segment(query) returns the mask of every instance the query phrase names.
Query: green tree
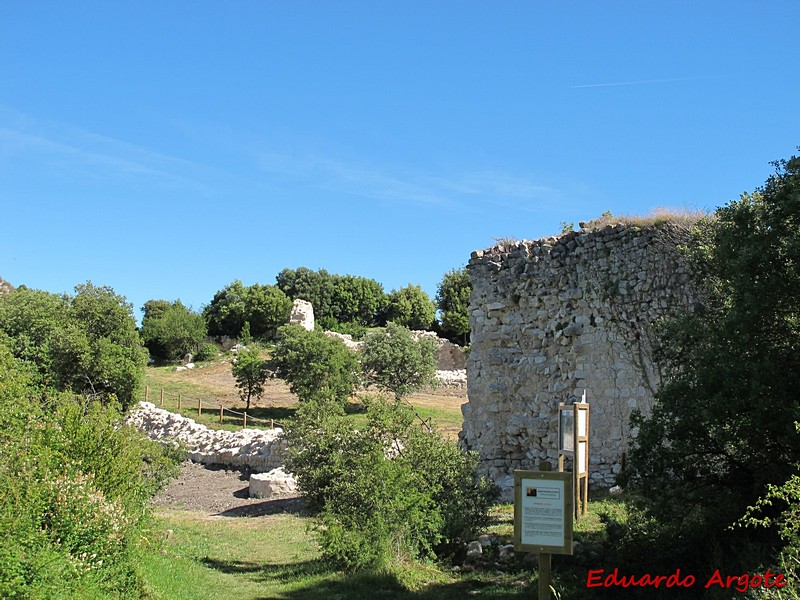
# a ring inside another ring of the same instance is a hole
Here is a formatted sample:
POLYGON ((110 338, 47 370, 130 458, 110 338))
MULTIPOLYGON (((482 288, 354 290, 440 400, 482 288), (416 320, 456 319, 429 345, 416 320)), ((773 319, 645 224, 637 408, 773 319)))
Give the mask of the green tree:
POLYGON ((660 522, 671 524, 685 553, 708 552, 708 541, 727 548, 742 542, 725 529, 770 485, 784 483, 800 460, 800 445, 793 425, 800 417, 800 274, 800 158, 778 162, 776 170, 763 187, 717 210, 716 218, 702 221, 688 252, 703 293, 696 310, 663 326, 659 356, 666 377, 650 416, 635 415, 631 425, 640 429, 631 452, 629 479, 636 483, 648 513, 660 522))
POLYGON ((297 269, 283 269, 276 277, 277 287, 283 291, 291 300, 302 299, 311 303, 314 309, 315 319, 328 317, 333 319, 332 300, 334 289, 334 278, 327 270, 321 269, 315 272, 305 267, 301 267, 297 269))
POLYGON ((340 339, 328 336, 319 331, 308 331, 296 324, 282 326, 279 330, 279 341, 272 355, 272 361, 277 375, 287 381, 291 390, 303 401, 315 399, 332 401, 344 404, 352 395, 359 382, 360 367, 355 353, 349 350, 340 339))
POLYGON ((211 335, 220 336, 238 337, 245 322, 249 322, 252 334, 255 338, 273 337, 278 327, 287 322, 291 311, 292 301, 276 286, 256 284, 249 286, 244 286, 241 281, 237 280, 216 293, 210 304, 204 308, 203 313, 208 325, 208 331, 211 335))
POLYGON ((152 357, 164 360, 175 360, 190 352, 197 352, 207 334, 206 323, 202 316, 188 309, 179 300, 172 302, 150 300, 145 305, 141 333, 142 338, 152 357))
POLYGON ((250 410, 251 398, 259 399, 263 394, 265 382, 269 375, 268 364, 261 359, 260 352, 256 345, 252 344, 238 351, 237 357, 232 365, 232 373, 241 398, 246 402, 246 410, 250 410))
POLYGON ((386 322, 393 322, 413 330, 430 330, 435 320, 436 306, 424 290, 419 286, 410 284, 398 290, 393 290, 388 296, 385 317, 386 322))
POLYGON ((66 391, 92 394, 101 399, 117 398, 124 408, 133 403, 140 387, 147 356, 135 324, 131 305, 111 288, 94 286, 91 282, 75 287, 75 296, 57 295, 21 287, 10 293, 0 296, 0 330, 11 338, 15 356, 35 364, 42 384, 66 391))
POLYGON ((158 300, 152 299, 145 302, 144 306, 140 309, 143 313, 143 322, 150 318, 156 319, 161 317, 168 309, 172 307, 173 303, 166 300, 158 300))
POLYGON ((373 279, 349 275, 334 275, 323 269, 315 272, 305 267, 294 269, 283 269, 276 278, 278 287, 292 300, 301 299, 308 301, 313 305, 315 318, 325 328, 338 329, 338 324, 350 324, 354 323, 363 327, 375 326, 386 302, 386 297, 382 285, 373 279))
POLYGON ((367 334, 360 352, 362 369, 367 383, 376 385, 379 389, 393 393, 397 400, 424 387, 435 383, 436 363, 436 341, 424 336, 415 341, 409 329, 390 322, 384 331, 375 331, 367 334))
POLYGON ((357 323, 363 326, 368 327, 377 325, 377 319, 379 314, 383 309, 386 303, 386 297, 382 285, 373 279, 347 275, 343 276, 334 276, 334 283, 331 316, 340 323, 357 323))
POLYGON ((50 350, 51 341, 67 322, 68 300, 66 296, 53 294, 44 291, 30 289, 23 285, 12 292, 0 296, 0 330, 8 336, 8 343, 15 357, 28 362, 36 366, 36 376, 45 387, 55 384, 51 369, 52 357, 50 350))
POLYGON ((469 303, 473 285, 465 268, 451 270, 445 274, 438 286, 435 300, 440 313, 442 333, 453 342, 465 345, 469 343, 470 326, 469 321, 469 303))

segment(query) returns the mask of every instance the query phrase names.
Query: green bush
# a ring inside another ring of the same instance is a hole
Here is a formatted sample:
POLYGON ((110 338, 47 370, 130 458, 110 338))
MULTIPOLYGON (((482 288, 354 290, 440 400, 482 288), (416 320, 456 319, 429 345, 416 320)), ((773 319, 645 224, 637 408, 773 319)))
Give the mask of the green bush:
POLYGON ((391 322, 383 331, 373 331, 367 335, 360 352, 361 363, 364 377, 368 384, 374 384, 381 390, 391 392, 399 399, 424 387, 435 383, 436 363, 436 343, 428 337, 422 337, 416 341, 408 329, 391 322))
POLYGON ((367 328, 361 324, 356 322, 349 322, 341 323, 332 318, 328 317, 316 320, 317 329, 324 331, 332 331, 343 334, 350 335, 355 340, 361 340, 367 334, 367 328))
POLYGON ((12 356, 5 339, 0 339, 0 466, 0 598, 34 598, 115 597, 134 597, 138 595, 133 549, 149 514, 148 499, 176 469, 178 462, 158 445, 130 428, 119 426, 120 413, 97 402, 48 393, 36 384, 33 368, 12 356))
POLYGON ((327 335, 319 331, 308 331, 296 324, 282 326, 278 331, 279 340, 272 354, 272 362, 278 376, 288 382, 291 391, 303 401, 312 400, 334 400, 343 404, 351 397, 360 379, 360 367, 356 355, 347 348, 341 340, 327 335))
POLYGON ((202 316, 188 309, 179 300, 172 303, 166 302, 166 308, 163 301, 149 301, 145 304, 141 335, 144 342, 153 358, 164 360, 176 360, 191 352, 196 352, 207 334, 206 324, 202 316))
POLYGON ((198 350, 194 358, 198 361, 205 361, 212 360, 219 355, 219 349, 215 344, 211 343, 203 343, 198 350))
POLYGON ((105 401, 115 398, 125 407, 133 403, 140 389, 147 354, 136 328, 131 305, 110 288, 94 286, 90 282, 76 286, 74 296, 63 296, 20 287, 14 291, 0 296, 0 331, 8 336, 8 346, 16 357, 35 365, 37 372, 37 383, 45 387, 82 394, 90 394, 105 401))
POLYGON ((488 507, 497 495, 495 486, 475 476, 476 455, 462 453, 454 444, 415 424, 416 417, 411 407, 379 398, 367 399, 367 425, 357 431, 338 405, 312 402, 301 407, 297 418, 288 429, 290 448, 289 468, 297 475, 299 484, 312 510, 318 511, 317 530, 323 554, 340 566, 349 570, 388 568, 403 561, 445 555, 476 533, 487 521, 488 507))

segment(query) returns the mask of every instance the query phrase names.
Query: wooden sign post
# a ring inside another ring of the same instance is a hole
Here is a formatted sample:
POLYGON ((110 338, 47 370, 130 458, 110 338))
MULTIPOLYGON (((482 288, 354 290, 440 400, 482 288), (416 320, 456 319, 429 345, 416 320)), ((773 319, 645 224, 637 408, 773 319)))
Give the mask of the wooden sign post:
POLYGON ((533 552, 539 554, 538 596, 539 600, 551 600, 551 554, 561 554, 572 555, 573 521, 573 501, 572 478, 568 473, 555 472, 514 470, 514 546, 516 551, 533 552))
POLYGON ((573 468, 574 512, 576 520, 588 513, 589 457, 590 408, 586 400, 585 390, 581 402, 570 404, 559 404, 559 453, 558 466, 559 472, 563 472, 565 467, 565 456, 571 456, 573 460, 573 468))

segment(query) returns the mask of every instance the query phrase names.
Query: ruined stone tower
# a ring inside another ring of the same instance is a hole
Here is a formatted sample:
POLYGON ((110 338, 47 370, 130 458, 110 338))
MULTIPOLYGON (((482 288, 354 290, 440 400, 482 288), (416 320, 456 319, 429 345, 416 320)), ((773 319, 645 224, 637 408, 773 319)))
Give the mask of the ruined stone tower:
POLYGON ((586 388, 592 411, 590 479, 593 486, 609 486, 622 468, 629 437, 629 419, 632 409, 650 411, 661 378, 652 354, 654 321, 689 306, 694 296, 686 262, 677 248, 689 239, 687 227, 669 223, 642 227, 622 223, 533 241, 507 243, 473 253, 467 268, 474 286, 470 305, 472 334, 471 347, 467 366, 469 402, 463 406, 462 445, 479 453, 481 471, 507 488, 515 468, 537 469, 541 460, 557 460, 557 410, 560 402, 573 402, 586 388))

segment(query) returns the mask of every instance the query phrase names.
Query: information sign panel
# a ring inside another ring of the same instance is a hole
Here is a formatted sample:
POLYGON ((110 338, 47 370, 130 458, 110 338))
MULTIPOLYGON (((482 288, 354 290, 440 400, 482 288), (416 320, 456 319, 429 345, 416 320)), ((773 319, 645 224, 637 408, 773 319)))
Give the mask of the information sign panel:
POLYGON ((570 408, 562 407, 559 411, 559 450, 563 452, 572 452, 574 448, 574 411, 570 408))
POLYGON ((572 474, 557 472, 523 471, 517 470, 513 473, 515 477, 514 531, 515 549, 523 551, 554 554, 572 554, 573 521, 572 474))
POLYGON ((578 437, 588 436, 587 429, 587 420, 588 410, 577 409, 578 427, 578 437))

